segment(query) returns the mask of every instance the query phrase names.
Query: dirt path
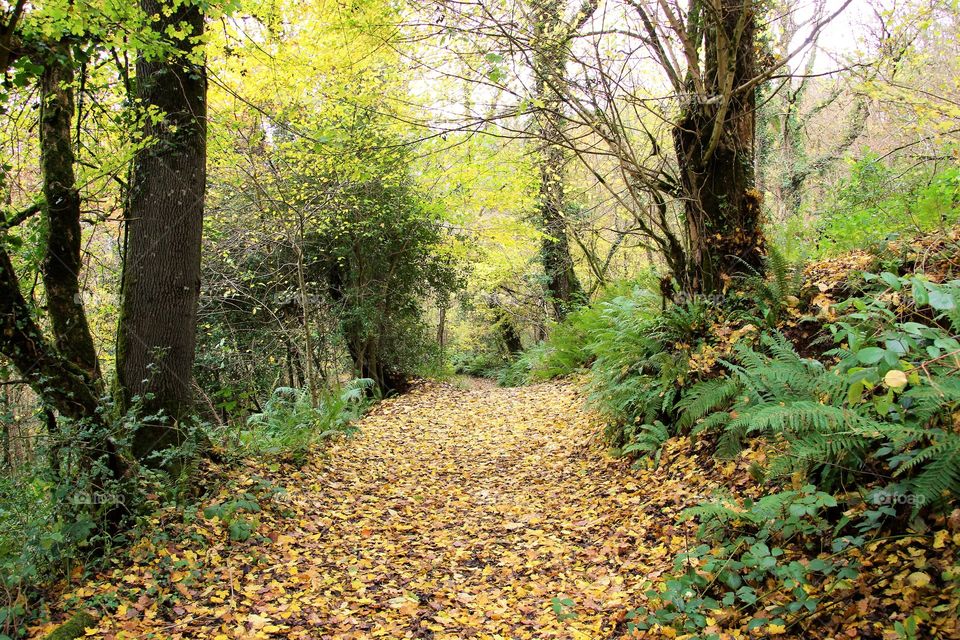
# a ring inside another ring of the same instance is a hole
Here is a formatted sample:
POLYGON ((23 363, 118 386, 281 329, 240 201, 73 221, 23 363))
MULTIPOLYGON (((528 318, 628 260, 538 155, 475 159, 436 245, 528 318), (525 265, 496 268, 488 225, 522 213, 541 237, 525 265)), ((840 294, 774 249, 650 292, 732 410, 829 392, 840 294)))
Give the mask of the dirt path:
POLYGON ((156 523, 181 533, 177 542, 143 541, 136 551, 138 562, 79 590, 82 597, 110 594, 123 604, 105 614, 94 637, 163 638, 582 638, 592 640, 622 636, 624 614, 641 596, 643 581, 660 573, 685 540, 671 525, 685 498, 663 497, 667 476, 634 471, 605 457, 577 390, 573 385, 545 384, 521 389, 472 388, 432 385, 381 405, 361 422, 361 435, 338 444, 300 469, 254 466, 221 500, 238 491, 256 492, 271 484, 286 490, 274 500, 263 499, 254 535, 244 543, 229 542, 226 523, 198 518, 187 526, 196 542, 184 541, 183 523, 156 523), (660 499, 650 502, 654 484, 660 499))

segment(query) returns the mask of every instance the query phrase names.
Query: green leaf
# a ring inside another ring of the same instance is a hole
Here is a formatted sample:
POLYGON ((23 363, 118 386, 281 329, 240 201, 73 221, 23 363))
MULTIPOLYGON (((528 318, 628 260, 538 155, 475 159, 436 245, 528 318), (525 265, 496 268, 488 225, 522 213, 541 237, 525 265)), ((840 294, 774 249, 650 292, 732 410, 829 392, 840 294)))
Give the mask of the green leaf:
POLYGON ((862 398, 865 387, 862 380, 860 380, 851 385, 848 391, 847 398, 848 404, 853 405, 858 404, 862 398))
POLYGON ((251 522, 244 519, 237 519, 229 525, 230 539, 233 541, 242 542, 248 540, 251 536, 254 530, 254 526, 251 522))
POLYGON ((861 363, 869 365, 875 364, 882 360, 886 353, 884 349, 877 347, 867 347, 856 352, 857 358, 861 363))
POLYGON ((923 306, 927 305, 929 300, 926 286, 923 281, 918 278, 914 278, 912 285, 912 293, 917 306, 923 306))
POLYGON ((879 275, 884 281, 887 284, 893 289, 897 291, 901 290, 902 286, 902 282, 900 278, 896 275, 890 272, 884 272, 879 275))
POLYGON ((951 294, 938 289, 934 289, 929 292, 928 298, 930 306, 939 311, 946 311, 956 309, 956 304, 954 298, 951 294))

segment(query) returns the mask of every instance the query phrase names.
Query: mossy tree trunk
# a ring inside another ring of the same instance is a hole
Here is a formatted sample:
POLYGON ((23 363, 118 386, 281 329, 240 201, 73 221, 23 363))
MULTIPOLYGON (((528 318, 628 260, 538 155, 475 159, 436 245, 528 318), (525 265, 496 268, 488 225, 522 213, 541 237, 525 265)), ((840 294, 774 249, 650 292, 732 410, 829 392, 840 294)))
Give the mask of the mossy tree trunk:
POLYGON ((723 290, 734 275, 749 270, 762 270, 765 245, 762 223, 761 197, 755 186, 755 128, 756 90, 750 83, 756 76, 756 7, 753 0, 722 0, 709 6, 694 0, 688 31, 692 40, 703 40, 703 81, 707 86, 698 94, 693 92, 673 130, 683 198, 688 247, 687 272, 679 275, 685 278, 684 288, 695 293, 712 293, 723 290))
POLYGON ((41 82, 41 103, 40 130, 43 188, 47 226, 47 243, 42 272, 47 305, 56 348, 60 355, 82 370, 92 384, 100 387, 101 377, 97 354, 83 305, 79 277, 81 266, 81 198, 76 183, 74 169, 75 158, 71 136, 74 107, 74 64, 69 44, 62 42, 52 45, 46 56, 41 82))
POLYGON ((562 320, 571 309, 583 302, 584 296, 583 289, 575 271, 570 249, 566 216, 564 135, 562 110, 564 102, 557 89, 566 77, 565 67, 569 54, 570 26, 562 19, 563 0, 546 0, 533 5, 533 45, 531 54, 534 79, 534 103, 539 107, 537 123, 538 133, 539 196, 537 206, 537 221, 543 234, 540 253, 544 271, 547 296, 557 319, 562 320))

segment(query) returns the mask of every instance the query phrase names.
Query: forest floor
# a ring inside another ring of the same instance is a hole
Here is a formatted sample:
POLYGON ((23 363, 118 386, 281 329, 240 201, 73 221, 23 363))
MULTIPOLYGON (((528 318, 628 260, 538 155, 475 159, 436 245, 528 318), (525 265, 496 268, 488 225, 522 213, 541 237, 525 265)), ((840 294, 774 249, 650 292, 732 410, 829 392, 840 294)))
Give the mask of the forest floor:
MULTIPOLYGON (((684 455, 656 470, 636 470, 606 455, 595 418, 584 411, 580 386, 564 382, 506 389, 480 385, 429 384, 379 405, 359 423, 360 433, 315 455, 302 465, 249 462, 206 505, 208 517, 159 512, 153 532, 135 544, 110 573, 68 589, 64 602, 102 602, 97 629, 88 629, 87 638, 433 638, 612 638, 626 634, 626 613, 643 599, 644 584, 670 568, 673 555, 692 543, 692 528, 676 523, 680 510, 697 502, 714 484, 684 455)), ((34 629, 37 637, 52 626, 34 629)))

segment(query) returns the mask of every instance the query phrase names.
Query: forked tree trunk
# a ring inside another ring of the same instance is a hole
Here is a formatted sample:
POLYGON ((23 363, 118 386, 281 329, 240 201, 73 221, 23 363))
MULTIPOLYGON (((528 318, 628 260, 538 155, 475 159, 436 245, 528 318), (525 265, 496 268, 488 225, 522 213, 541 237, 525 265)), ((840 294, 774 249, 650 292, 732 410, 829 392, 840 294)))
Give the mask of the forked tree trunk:
MULTIPOLYGON (((96 491, 109 482, 121 481, 127 474, 128 465, 109 437, 110 429, 101 408, 97 387, 82 368, 62 357, 47 340, 33 318, 31 310, 23 296, 11 261, 5 249, 0 244, 0 353, 9 358, 24 379, 48 407, 54 407, 58 414, 72 420, 84 423, 84 441, 77 443, 84 456, 82 462, 87 469, 97 469, 101 463, 106 473, 98 472, 92 479, 96 491)), ((107 504, 104 513, 108 531, 115 531, 124 513, 122 499, 107 504)))
POLYGON ((145 416, 163 412, 168 420, 144 424, 134 436, 133 451, 140 460, 157 450, 181 443, 184 435, 177 422, 193 412, 192 371, 194 360, 206 167, 206 75, 202 64, 195 59, 194 45, 203 31, 203 16, 197 3, 149 0, 140 0, 145 14, 154 18, 153 29, 160 34, 187 33, 171 40, 171 51, 161 58, 142 56, 137 62, 137 94, 145 108, 157 108, 163 115, 159 121, 147 117, 144 132, 151 144, 135 156, 132 184, 126 216, 126 245, 118 351, 118 376, 126 406, 139 396, 145 416))
POLYGON ((761 195, 755 188, 754 162, 756 89, 734 90, 756 76, 755 32, 756 32, 755 0, 719 0, 719 15, 714 8, 700 7, 703 25, 706 94, 717 98, 707 103, 691 101, 673 131, 683 193, 689 249, 687 274, 676 274, 687 281, 681 283, 689 293, 713 293, 723 289, 734 275, 752 270, 762 271, 765 245, 762 227, 761 195))

